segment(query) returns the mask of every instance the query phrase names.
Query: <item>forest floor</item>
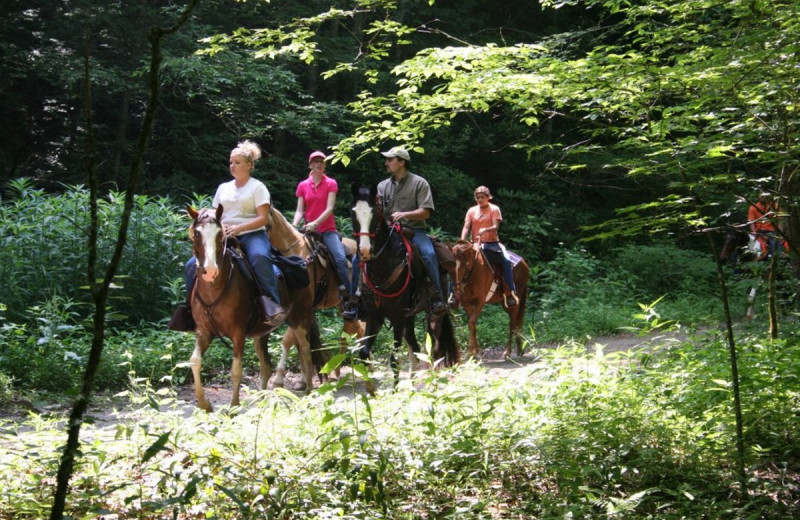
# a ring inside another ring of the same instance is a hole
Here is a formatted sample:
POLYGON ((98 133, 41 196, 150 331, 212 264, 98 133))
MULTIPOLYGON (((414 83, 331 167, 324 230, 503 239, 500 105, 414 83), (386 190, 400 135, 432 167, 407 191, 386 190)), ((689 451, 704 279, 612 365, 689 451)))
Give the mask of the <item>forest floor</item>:
MULTIPOLYGON (((652 333, 646 336, 630 335, 615 335, 594 338, 585 344, 588 352, 601 345, 605 353, 669 345, 686 341, 689 333, 682 331, 652 333)), ((493 379, 512 376, 515 371, 535 363, 540 359, 539 351, 555 346, 542 344, 527 348, 522 356, 504 357, 504 346, 484 347, 479 354, 479 362, 486 368, 488 379, 493 379)), ((64 397, 51 396, 32 396, 12 401, 0 409, 0 418, 13 421, 21 419, 32 412, 48 416, 68 415, 71 404, 64 397)), ((122 420, 131 406, 128 398, 108 394, 98 394, 94 398, 86 416, 99 427, 113 424, 122 420)), ((224 408, 230 404, 232 394, 229 376, 225 376, 204 384, 205 395, 216 411, 224 408)), ((194 412, 196 400, 192 381, 190 376, 185 383, 177 388, 177 407, 188 417, 194 412)), ((245 403, 254 397, 259 390, 258 370, 254 369, 245 374, 241 391, 241 399, 245 403)), ((303 395, 303 377, 298 371, 287 372, 284 387, 299 396, 303 395)), ((365 383, 359 380, 355 384, 348 382, 336 391, 342 396, 355 396, 365 392, 365 383)), ((391 384, 391 373, 385 365, 376 369, 373 375, 380 389, 391 384)), ((407 355, 403 354, 400 361, 402 379, 408 379, 409 375, 407 355)), ((349 366, 343 366, 340 377, 345 377, 350 371, 349 366)), ((315 386, 320 383, 315 376, 315 386)))

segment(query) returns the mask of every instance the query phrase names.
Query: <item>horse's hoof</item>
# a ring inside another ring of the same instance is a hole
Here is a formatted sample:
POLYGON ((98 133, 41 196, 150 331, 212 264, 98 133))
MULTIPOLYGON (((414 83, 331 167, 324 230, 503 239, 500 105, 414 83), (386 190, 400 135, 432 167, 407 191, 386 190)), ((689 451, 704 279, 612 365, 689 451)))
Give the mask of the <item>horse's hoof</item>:
POLYGON ((362 346, 359 350, 359 356, 361 360, 365 360, 369 358, 370 354, 369 350, 366 346, 362 346))

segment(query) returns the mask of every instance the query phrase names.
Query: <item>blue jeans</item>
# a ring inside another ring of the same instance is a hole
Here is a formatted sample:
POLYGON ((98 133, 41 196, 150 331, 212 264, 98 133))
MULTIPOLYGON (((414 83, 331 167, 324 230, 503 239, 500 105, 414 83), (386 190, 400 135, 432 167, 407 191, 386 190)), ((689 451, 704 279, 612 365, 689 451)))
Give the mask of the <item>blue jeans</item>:
POLYGON ((510 290, 516 291, 515 284, 513 277, 513 269, 512 264, 504 247, 498 242, 481 243, 481 247, 485 250, 493 251, 502 255, 502 266, 504 279, 510 290))
POLYGON ((340 282, 340 285, 344 285, 349 294, 353 294, 354 290, 352 288, 351 282, 347 275, 347 261, 342 243, 339 235, 335 230, 322 233, 323 241, 329 252, 334 262, 340 282))
POLYGON ((414 229, 414 234, 412 241, 418 250, 430 279, 434 284, 437 290, 440 300, 443 296, 439 275, 438 262, 432 241, 424 229, 414 229))
MULTIPOLYGON (((262 230, 236 236, 246 253, 247 259, 253 269, 260 290, 276 303, 280 303, 277 287, 277 282, 269 256, 271 246, 266 231, 262 230)), ((196 258, 193 256, 186 262, 184 271, 187 295, 190 295, 196 278, 197 266, 196 258)))
POLYGON ((771 258, 775 253, 780 254, 782 246, 782 241, 778 235, 773 231, 763 231, 758 234, 764 236, 766 240, 768 245, 768 257, 771 258))

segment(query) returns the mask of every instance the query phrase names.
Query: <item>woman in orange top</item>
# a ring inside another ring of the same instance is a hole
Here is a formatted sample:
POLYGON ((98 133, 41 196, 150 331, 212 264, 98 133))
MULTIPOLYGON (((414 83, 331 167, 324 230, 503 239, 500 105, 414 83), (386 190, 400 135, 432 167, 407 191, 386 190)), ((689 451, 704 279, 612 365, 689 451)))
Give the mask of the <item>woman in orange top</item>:
POLYGON ((508 307, 513 307, 518 303, 512 269, 512 265, 505 248, 499 241, 498 229, 503 217, 499 207, 489 202, 492 197, 489 189, 485 186, 479 186, 474 191, 474 196, 477 204, 467 211, 460 238, 467 241, 470 236, 472 242, 479 244, 484 251, 502 258, 504 280, 511 291, 511 297, 507 303, 508 307))

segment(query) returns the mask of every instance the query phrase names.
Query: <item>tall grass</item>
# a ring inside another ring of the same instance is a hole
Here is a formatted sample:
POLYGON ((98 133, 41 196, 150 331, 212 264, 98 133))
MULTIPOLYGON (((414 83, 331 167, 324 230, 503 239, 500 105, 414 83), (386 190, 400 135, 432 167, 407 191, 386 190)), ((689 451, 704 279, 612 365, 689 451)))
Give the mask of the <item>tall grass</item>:
MULTIPOLYGON (((63 193, 52 195, 35 188, 29 180, 21 179, 9 183, 10 196, 0 204, 0 232, 4 242, 0 252, 0 273, 5 285, 1 298, 8 308, 7 318, 12 321, 24 321, 28 309, 56 297, 71 300, 78 315, 90 315, 87 264, 87 233, 89 217, 89 193, 83 186, 65 186, 63 193)), ((110 319, 123 320, 130 324, 141 320, 156 321, 169 315, 175 297, 169 293, 170 283, 181 276, 183 263, 190 253, 186 232, 188 222, 168 198, 137 196, 126 245, 110 298, 110 319)), ((99 269, 103 269, 115 243, 124 200, 120 192, 109 192, 98 204, 99 232, 98 249, 99 269)), ((100 270, 92 276, 100 277, 104 274, 100 270)))

